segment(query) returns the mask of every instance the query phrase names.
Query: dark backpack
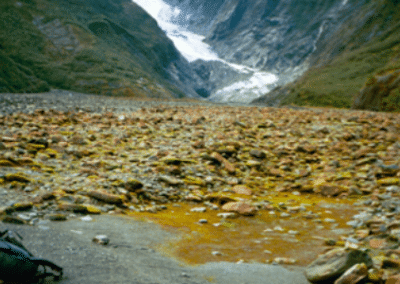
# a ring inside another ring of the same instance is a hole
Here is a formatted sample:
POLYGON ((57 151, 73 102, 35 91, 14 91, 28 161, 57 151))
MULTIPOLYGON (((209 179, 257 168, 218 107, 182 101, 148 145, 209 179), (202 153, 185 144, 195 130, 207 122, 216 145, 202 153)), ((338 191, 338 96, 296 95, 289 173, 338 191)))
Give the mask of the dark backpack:
POLYGON ((45 259, 35 257, 23 246, 21 240, 23 238, 10 231, 7 230, 0 233, 0 280, 4 281, 5 283, 10 282, 35 283, 49 276, 53 276, 55 280, 59 280, 62 277, 63 269, 57 265, 45 259), (50 268, 50 273, 48 270, 50 268))

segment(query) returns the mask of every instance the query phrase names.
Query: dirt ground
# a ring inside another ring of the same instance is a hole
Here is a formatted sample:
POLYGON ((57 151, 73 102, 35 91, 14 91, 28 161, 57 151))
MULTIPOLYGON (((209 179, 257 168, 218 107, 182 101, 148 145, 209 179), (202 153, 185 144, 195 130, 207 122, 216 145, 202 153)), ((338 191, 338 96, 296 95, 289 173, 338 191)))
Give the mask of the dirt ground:
MULTIPOLYGON (((278 266, 259 264, 241 264, 221 262, 197 266, 188 266, 154 249, 160 244, 168 241, 179 236, 166 231, 157 225, 144 221, 138 221, 131 218, 107 215, 92 216, 92 221, 84 221, 79 218, 73 219, 66 222, 54 222, 42 223, 35 226, 25 226, 0 223, 0 230, 9 229, 17 232, 24 237, 24 245, 37 257, 42 257, 50 260, 64 268, 64 277, 57 283, 64 284, 74 283, 99 284, 127 283, 138 284, 162 284, 166 283, 185 284, 221 283, 240 284, 266 283, 271 284, 304 284, 308 283, 303 275, 301 267, 291 270, 278 266), (92 242, 93 237, 100 234, 106 234, 110 239, 110 243, 106 247, 92 242)), ((46 283, 56 283, 48 278, 46 283)))

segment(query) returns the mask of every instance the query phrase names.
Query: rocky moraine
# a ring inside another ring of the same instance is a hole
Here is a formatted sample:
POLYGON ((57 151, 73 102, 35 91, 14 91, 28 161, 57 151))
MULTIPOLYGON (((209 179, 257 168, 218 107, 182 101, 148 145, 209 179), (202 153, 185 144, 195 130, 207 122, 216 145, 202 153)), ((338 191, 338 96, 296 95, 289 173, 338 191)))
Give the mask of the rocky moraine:
POLYGON ((308 280, 314 283, 329 281, 337 283, 400 283, 400 114, 318 108, 303 109, 246 107, 187 102, 154 102, 91 96, 60 92, 34 95, 2 95, 0 123, 0 212, 3 223, 16 223, 36 226, 99 214, 124 215, 152 220, 168 229, 181 231, 183 235, 179 241, 160 248, 191 264, 205 263, 210 261, 259 262, 304 267, 308 280))

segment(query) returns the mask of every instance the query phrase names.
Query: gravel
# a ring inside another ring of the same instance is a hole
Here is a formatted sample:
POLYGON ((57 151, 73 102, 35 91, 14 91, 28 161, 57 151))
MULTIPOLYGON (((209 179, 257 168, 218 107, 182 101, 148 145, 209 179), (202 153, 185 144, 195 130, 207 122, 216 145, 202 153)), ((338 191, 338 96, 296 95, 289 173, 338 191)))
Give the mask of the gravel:
MULTIPOLYGON (((303 284, 307 283, 301 268, 297 267, 294 272, 280 266, 261 264, 240 264, 223 262, 217 263, 211 263, 194 267, 186 265, 167 255, 163 254, 157 250, 157 246, 180 237, 162 229, 157 225, 122 217, 104 214, 95 217, 90 221, 85 221, 80 218, 72 219, 66 222, 58 222, 44 221, 39 224, 31 226, 0 223, 0 230, 10 229, 17 232, 24 237, 24 245, 37 257, 42 257, 50 260, 64 268, 64 276, 62 280, 56 283, 77 283, 98 284, 105 283, 162 284, 166 283, 187 284, 225 283, 236 284, 250 283, 289 284, 303 284), (91 241, 98 235, 105 235, 110 239, 110 243, 106 245, 97 244, 91 241)), ((34 113, 36 109, 66 111, 82 111, 98 113, 110 112, 119 113, 133 112, 143 107, 151 107, 159 105, 166 107, 204 105, 223 105, 209 102, 177 101, 158 101, 136 100, 124 98, 115 98, 77 93, 69 91, 54 90, 48 93, 30 94, 0 94, 0 115, 8 115, 21 112, 26 113, 34 113)), ((50 279, 45 283, 53 283, 50 279)))
POLYGON ((37 257, 42 257, 52 261, 64 268, 64 276, 61 281, 55 282, 48 278, 46 283, 74 284, 78 283, 95 284, 118 284, 122 283, 141 284, 207 284, 211 283, 222 284, 264 283, 273 284, 304 284, 308 283, 299 267, 294 272, 282 267, 262 264, 211 263, 194 267, 185 265, 170 257, 157 251, 156 247, 161 243, 171 241, 179 235, 168 232, 153 224, 124 217, 106 215, 94 216, 91 221, 84 221, 80 218, 73 219, 66 222, 49 222, 34 226, 25 226, 0 223, 0 230, 9 229, 17 232, 24 237, 24 245, 37 257), (110 239, 110 243, 106 245, 97 244, 91 240, 98 235, 105 235, 110 239))
POLYGON ((109 97, 96 95, 84 94, 70 91, 60 90, 53 90, 47 93, 25 94, 14 94, 4 93, 0 94, 0 115, 10 114, 19 112, 30 113, 37 109, 42 109, 47 110, 52 109, 60 111, 78 111, 80 110, 89 112, 100 113, 109 111, 116 113, 124 113, 133 112, 143 107, 150 107, 160 105, 175 107, 174 106, 210 105, 223 105, 204 101, 189 101, 183 100, 165 101, 143 100, 138 100, 129 98, 117 97, 109 97))

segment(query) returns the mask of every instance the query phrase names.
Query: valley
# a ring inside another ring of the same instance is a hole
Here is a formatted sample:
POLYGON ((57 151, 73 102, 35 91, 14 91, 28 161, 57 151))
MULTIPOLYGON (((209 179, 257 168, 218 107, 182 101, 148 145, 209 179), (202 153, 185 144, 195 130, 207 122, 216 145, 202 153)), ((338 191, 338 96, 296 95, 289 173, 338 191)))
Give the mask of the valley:
POLYGON ((246 1, 170 0, 137 1, 123 0, 79 1, 60 1, 56 3, 46 0, 6 0, 1 2, 0 27, 0 56, 2 64, 0 83, 0 92, 38 92, 59 89, 117 97, 122 96, 140 98, 191 98, 216 102, 231 102, 269 106, 298 105, 365 109, 383 111, 399 111, 399 71, 399 2, 392 0, 366 1, 351 0, 311 1, 305 6, 297 0, 246 1))
POLYGON ((45 255, 66 268, 66 276, 60 283, 123 283, 152 284, 259 283, 267 279, 272 284, 343 282, 349 273, 365 282, 392 284, 400 278, 400 115, 400 2, 396 0, 315 0, 306 2, 297 0, 134 0, 3 0, 0 6, 0 230, 10 228, 23 234, 35 255, 45 255), (92 241, 99 233, 110 237, 110 245, 102 246, 92 241))
MULTIPOLYGON (((283 267, 303 273, 318 255, 327 251, 351 249, 366 255, 373 263, 368 279, 386 280, 398 270, 400 175, 400 118, 398 114, 318 108, 276 108, 235 106, 183 100, 167 101, 139 100, 124 98, 113 98, 60 91, 40 94, 8 94, 0 101, 4 114, 0 115, 1 136, 0 151, 0 208, 1 228, 14 228, 19 231, 42 236, 49 229, 54 239, 60 239, 60 250, 49 252, 49 247, 37 240, 27 238, 36 249, 43 248, 68 270, 72 280, 90 276, 84 268, 61 257, 64 250, 81 264, 85 255, 95 255, 98 261, 91 263, 92 267, 103 267, 102 257, 97 252, 105 252, 115 263, 125 250, 108 248, 97 249, 91 242, 94 233, 109 235, 117 247, 129 244, 130 256, 125 257, 137 268, 128 231, 131 226, 142 227, 139 222, 159 224, 166 234, 173 234, 174 238, 166 239, 152 235, 156 227, 146 227, 140 237, 140 243, 146 243, 146 233, 151 234, 152 244, 142 250, 152 249, 177 261, 191 273, 208 266, 202 277, 215 277, 222 283, 235 274, 233 264, 245 270, 255 269, 254 276, 243 272, 241 277, 250 281, 260 273, 274 273, 283 267), (113 225, 108 225, 111 216, 126 218, 113 225), (226 268, 213 269, 209 263, 218 262, 226 268), (79 246, 81 254, 73 255, 79 246), (224 269, 231 271, 224 276, 224 269)), ((293 283, 290 274, 283 274, 282 283, 293 283)), ((168 283, 161 271, 155 283, 168 283)), ((296 276, 300 283, 306 283, 304 277, 296 276)), ((141 274, 143 278, 151 281, 151 277, 141 274)), ((174 272, 171 277, 180 277, 174 272)))

